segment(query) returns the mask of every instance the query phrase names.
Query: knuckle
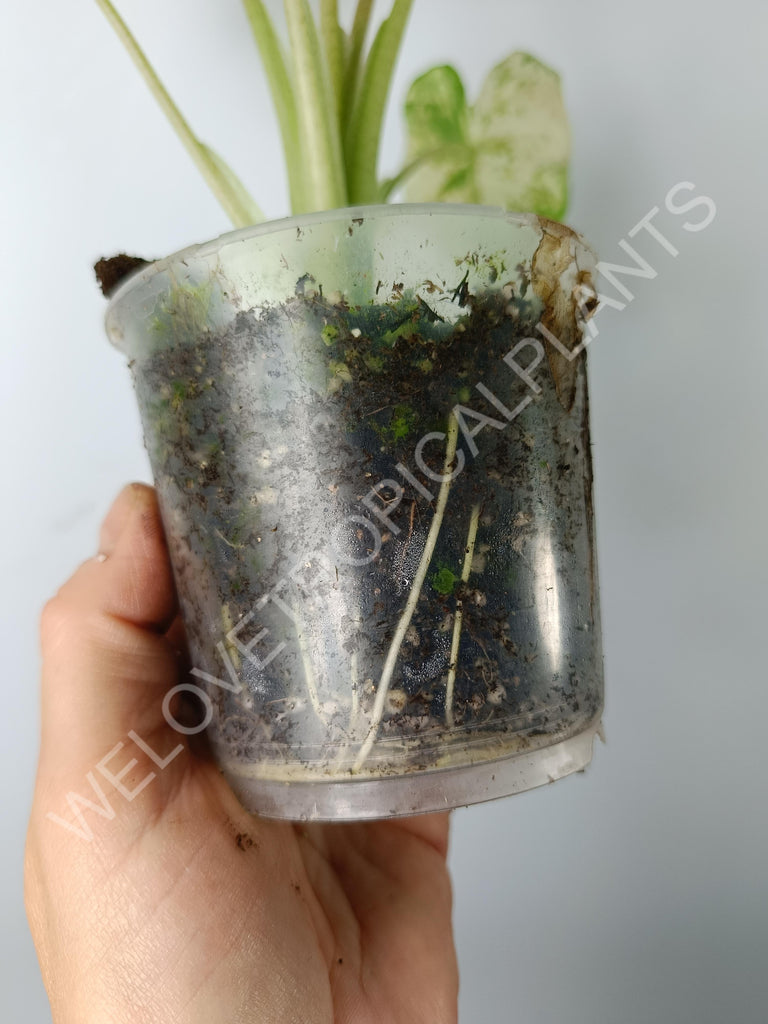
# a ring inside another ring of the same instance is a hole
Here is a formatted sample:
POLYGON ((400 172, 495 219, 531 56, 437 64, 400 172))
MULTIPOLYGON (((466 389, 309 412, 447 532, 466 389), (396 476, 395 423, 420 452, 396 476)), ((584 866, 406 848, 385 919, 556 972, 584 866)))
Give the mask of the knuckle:
POLYGON ((61 591, 46 602, 41 611, 39 624, 41 645, 44 651, 60 647, 65 640, 80 636, 88 631, 89 625, 82 609, 75 603, 67 597, 65 592, 61 591))
POLYGON ((40 636, 44 645, 51 643, 60 633, 63 627, 64 621, 70 618, 66 605, 60 594, 57 594, 47 600, 40 613, 40 636))

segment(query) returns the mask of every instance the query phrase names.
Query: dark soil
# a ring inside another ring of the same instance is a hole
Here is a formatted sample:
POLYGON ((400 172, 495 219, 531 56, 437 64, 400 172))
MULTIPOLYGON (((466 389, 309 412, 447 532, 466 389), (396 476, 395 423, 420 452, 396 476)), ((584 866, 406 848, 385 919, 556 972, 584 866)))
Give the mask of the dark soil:
MULTIPOLYGON (((463 615, 452 708, 456 743, 507 733, 535 735, 577 732, 599 712, 602 670, 592 542, 591 472, 584 357, 575 368, 575 401, 564 411, 545 359, 536 369, 537 395, 503 360, 518 340, 535 334, 535 316, 524 292, 471 296, 464 281, 434 302, 395 293, 379 304, 353 308, 326 299, 302 279, 295 297, 276 309, 241 311, 226 330, 192 329, 190 304, 158 315, 154 350, 132 366, 196 667, 224 679, 227 654, 246 688, 238 695, 218 685, 208 688, 216 710, 214 742, 227 759, 306 758, 308 748, 320 762, 354 731, 354 703, 364 721, 372 706, 384 663, 421 557, 440 487, 413 458, 418 440, 428 432, 446 433, 449 411, 458 404, 489 419, 473 440, 458 438, 463 468, 451 485, 443 525, 393 674, 379 736, 408 743, 426 765, 439 735, 445 740, 446 686, 456 609, 463 615), (480 511, 471 575, 461 582, 471 513, 477 505, 480 511), (534 399, 511 424, 475 386, 481 382, 510 410, 527 397, 534 399), (251 650, 263 656, 283 643, 284 648, 261 668, 236 648, 264 630, 268 631, 251 650), (374 551, 372 532, 350 517, 366 517, 380 529, 381 550, 368 564, 349 565, 374 551), (401 497, 390 484, 371 500, 391 521, 381 523, 364 499, 385 479, 403 486, 401 497), (249 624, 233 639, 224 636, 243 621, 249 624), (420 488, 404 479, 402 465, 419 481, 420 488), (307 700, 309 674, 318 700, 307 700), (298 624, 285 612, 300 609, 298 624)), ((434 439, 423 450, 426 467, 442 474, 446 443, 434 439)))

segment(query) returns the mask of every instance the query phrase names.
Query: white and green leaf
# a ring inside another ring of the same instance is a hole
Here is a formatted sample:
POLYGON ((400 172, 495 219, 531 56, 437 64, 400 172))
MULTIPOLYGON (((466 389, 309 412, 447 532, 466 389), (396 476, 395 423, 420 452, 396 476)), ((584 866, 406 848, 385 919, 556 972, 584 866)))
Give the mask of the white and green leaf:
MULTIPOLYGON (((284 146, 293 212, 300 212, 384 200, 405 181, 408 200, 479 203, 535 212, 558 220, 567 206, 569 129, 557 73, 526 53, 514 53, 491 71, 474 106, 468 106, 460 76, 449 65, 432 69, 414 82, 406 100, 408 143, 406 166, 395 178, 383 183, 377 181, 376 168, 383 118, 392 75, 413 0, 394 0, 366 54, 366 39, 374 0, 357 0, 351 33, 346 33, 338 22, 338 0, 320 0, 318 23, 308 0, 283 0, 290 44, 287 58, 263 0, 243 0, 260 52, 278 117, 284 146)), ((234 224, 239 227, 262 219, 261 211, 230 167, 194 134, 110 0, 97 0, 174 128, 234 224)))
POLYGON ((516 52, 497 65, 489 74, 473 107, 468 106, 460 77, 452 67, 438 67, 419 77, 410 88, 405 107, 408 142, 406 168, 390 186, 406 179, 406 199, 417 202, 434 201, 477 203, 533 212, 559 220, 566 210, 570 133, 558 74, 529 54, 516 52))

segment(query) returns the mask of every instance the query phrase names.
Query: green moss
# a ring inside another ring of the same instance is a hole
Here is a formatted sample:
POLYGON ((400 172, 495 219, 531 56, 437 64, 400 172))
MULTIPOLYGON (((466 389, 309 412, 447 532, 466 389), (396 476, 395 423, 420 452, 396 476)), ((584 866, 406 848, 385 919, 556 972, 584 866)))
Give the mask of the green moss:
POLYGON ((186 382, 182 380, 177 380, 172 382, 171 387, 171 406, 174 410, 178 410, 181 406, 183 402, 188 396, 189 390, 186 382))
POLYGON ((443 566, 432 576, 431 581, 432 588, 441 595, 448 596, 452 594, 457 583, 461 577, 454 574, 450 568, 443 566))
POLYGON ((404 405, 400 405, 395 408, 390 424, 390 431, 394 440, 398 440, 407 436, 413 428, 418 417, 415 411, 404 405))
POLYGON ((329 360, 328 367, 328 373, 327 390, 329 394, 333 394, 341 388, 343 384, 347 384, 352 382, 352 375, 349 366, 344 362, 337 360, 329 360))
POLYGON ((416 411, 407 405, 399 404, 392 409, 388 423, 382 423, 374 420, 370 425, 385 442, 393 444, 409 436, 415 430, 419 417, 416 411))
POLYGON ((364 358, 364 362, 367 368, 376 373, 381 373, 384 368, 384 361, 382 356, 367 354, 364 358))
POLYGON ((394 348, 398 341, 411 339, 418 334, 418 323, 413 320, 409 314, 407 319, 392 329, 385 332, 381 335, 381 343, 390 348, 394 348))
POLYGON ((164 341, 170 341, 198 336, 209 329, 213 286, 212 281, 205 281, 198 285, 186 283, 173 286, 166 297, 162 299, 151 322, 151 331, 164 341))
POLYGON ((321 336, 324 342, 327 346, 331 346, 336 340, 339 334, 338 328, 332 324, 326 324, 321 331, 321 336))
POLYGON ((261 511, 256 505, 245 504, 227 525, 225 541, 232 547, 239 548, 252 547, 253 539, 257 534, 261 520, 261 511))

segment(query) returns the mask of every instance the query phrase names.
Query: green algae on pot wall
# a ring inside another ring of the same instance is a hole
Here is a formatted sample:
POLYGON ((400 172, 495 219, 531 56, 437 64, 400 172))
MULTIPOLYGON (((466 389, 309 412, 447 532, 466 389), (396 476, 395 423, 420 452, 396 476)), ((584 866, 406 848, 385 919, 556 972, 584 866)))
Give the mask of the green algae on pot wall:
POLYGON ((123 285, 107 313, 110 337, 129 355, 195 667, 189 683, 205 690, 211 742, 225 774, 248 807, 277 817, 380 817, 466 803, 524 789, 585 766, 602 707, 602 669, 591 494, 592 489, 585 359, 564 354, 578 345, 594 257, 575 234, 553 222, 476 207, 370 207, 311 215, 228 235, 154 265, 123 285))

